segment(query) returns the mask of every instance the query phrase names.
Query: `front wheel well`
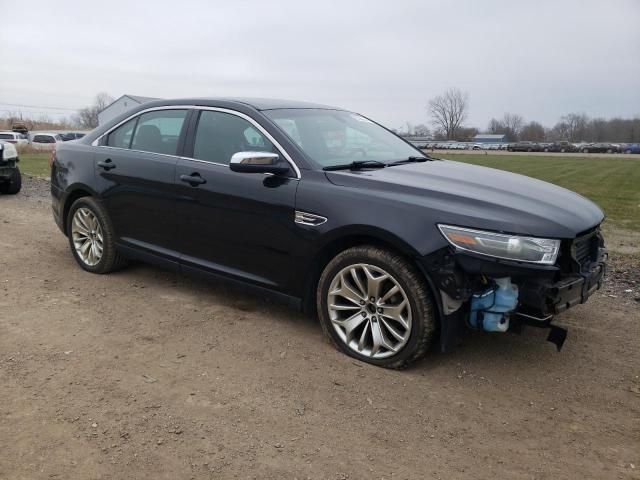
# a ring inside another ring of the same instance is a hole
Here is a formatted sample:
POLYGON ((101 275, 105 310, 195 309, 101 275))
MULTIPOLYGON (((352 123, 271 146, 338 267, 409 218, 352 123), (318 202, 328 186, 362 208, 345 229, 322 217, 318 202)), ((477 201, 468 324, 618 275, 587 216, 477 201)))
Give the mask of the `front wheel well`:
POLYGON ((419 273, 424 279, 436 302, 438 304, 438 298, 432 282, 427 278, 425 273, 416 260, 416 259, 401 248, 392 243, 373 236, 365 235, 351 235, 334 240, 326 245, 316 254, 306 279, 302 308, 305 313, 314 317, 317 315, 316 306, 316 292, 318 283, 323 270, 334 257, 346 249, 357 246, 367 245, 385 249, 400 255, 409 263, 414 266, 419 273))

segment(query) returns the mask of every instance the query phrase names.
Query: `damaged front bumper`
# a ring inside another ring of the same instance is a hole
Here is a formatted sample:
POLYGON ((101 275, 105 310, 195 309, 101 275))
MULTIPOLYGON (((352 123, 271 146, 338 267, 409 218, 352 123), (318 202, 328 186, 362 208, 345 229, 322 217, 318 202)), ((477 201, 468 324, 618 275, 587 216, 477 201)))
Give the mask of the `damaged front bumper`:
POLYGON ((549 338, 560 350, 566 336, 566 330, 552 324, 553 317, 578 304, 585 303, 590 296, 602 286, 608 255, 598 228, 593 230, 571 241, 565 241, 562 253, 556 265, 550 266, 535 265, 495 259, 447 248, 422 259, 421 266, 440 293, 439 304, 441 311, 441 346, 443 351, 450 350, 470 316, 472 296, 482 292, 493 279, 509 277, 511 282, 518 287, 518 300, 516 308, 504 314, 510 322, 510 331, 520 332, 524 324, 550 329, 549 338))

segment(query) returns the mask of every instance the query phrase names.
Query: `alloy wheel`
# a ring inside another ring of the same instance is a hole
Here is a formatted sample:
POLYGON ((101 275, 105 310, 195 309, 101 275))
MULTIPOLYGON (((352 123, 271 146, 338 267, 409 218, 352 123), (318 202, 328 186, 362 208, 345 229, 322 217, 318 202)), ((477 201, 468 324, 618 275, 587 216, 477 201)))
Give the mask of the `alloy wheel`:
POLYGON ((74 214, 71 227, 71 232, 74 248, 79 258, 88 266, 96 266, 100 261, 103 254, 103 233, 98 218, 90 209, 82 207, 77 210, 74 214))
POLYGON ((393 276, 379 267, 368 264, 355 264, 346 267, 336 274, 330 284, 327 296, 327 307, 332 325, 340 338, 350 349, 359 354, 371 358, 380 359, 392 356, 400 352, 409 340, 412 326, 412 315, 410 302, 403 288, 393 276))

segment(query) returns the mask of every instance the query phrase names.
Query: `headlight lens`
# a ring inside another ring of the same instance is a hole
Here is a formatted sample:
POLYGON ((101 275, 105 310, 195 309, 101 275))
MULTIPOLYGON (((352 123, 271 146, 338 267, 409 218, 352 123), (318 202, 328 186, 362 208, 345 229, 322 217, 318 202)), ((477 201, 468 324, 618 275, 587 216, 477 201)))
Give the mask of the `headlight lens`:
POLYGON ((553 265, 557 258, 560 247, 560 239, 547 239, 510 235, 439 224, 438 227, 446 239, 457 249, 468 251, 483 255, 515 261, 549 265, 553 265))
POLYGON ((0 156, 2 160, 10 160, 17 157, 17 152, 16 148, 13 144, 6 142, 0 142, 0 156))

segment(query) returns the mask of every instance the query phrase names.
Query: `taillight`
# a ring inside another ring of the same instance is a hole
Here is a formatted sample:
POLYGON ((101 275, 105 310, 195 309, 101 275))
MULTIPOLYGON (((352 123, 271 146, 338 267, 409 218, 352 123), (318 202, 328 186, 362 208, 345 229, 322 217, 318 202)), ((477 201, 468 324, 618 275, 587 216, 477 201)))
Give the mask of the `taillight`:
POLYGON ((51 152, 49 159, 49 164, 50 168, 52 168, 55 161, 56 156, 56 152, 55 147, 51 152))

